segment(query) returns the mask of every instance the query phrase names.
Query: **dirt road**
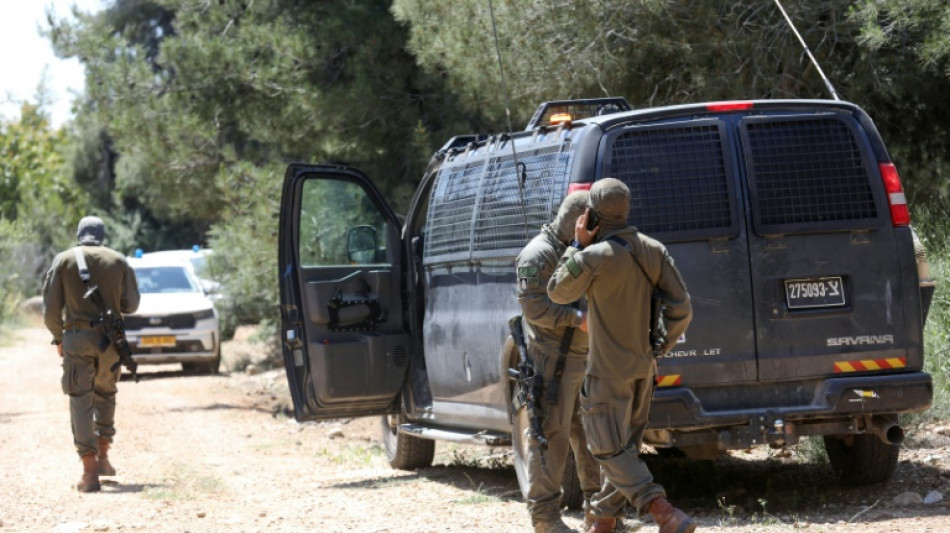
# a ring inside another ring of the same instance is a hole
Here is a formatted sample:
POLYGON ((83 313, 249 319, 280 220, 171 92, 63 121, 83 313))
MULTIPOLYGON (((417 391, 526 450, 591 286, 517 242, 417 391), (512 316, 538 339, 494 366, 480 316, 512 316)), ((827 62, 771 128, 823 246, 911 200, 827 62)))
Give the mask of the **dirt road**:
MULTIPOLYGON (((184 374, 175 366, 144 368, 140 383, 120 382, 114 462, 120 473, 97 494, 79 494, 72 488, 82 468, 72 448, 66 399, 59 387, 60 362, 42 327, 23 328, 0 340, 0 532, 294 532, 343 531, 372 532, 530 532, 511 463, 496 450, 438 443, 436 465, 418 472, 393 471, 386 463, 375 418, 299 425, 281 413, 288 401, 283 374, 277 370, 251 376, 240 371, 211 377, 184 374)), ((803 453, 764 457, 764 452, 738 453, 717 462, 651 458, 650 465, 675 502, 699 518, 702 530, 737 531, 950 531, 950 441, 938 426, 921 429, 908 428, 909 444, 892 483, 854 490, 838 486, 828 467, 803 453)), ((576 528, 581 524, 580 512, 569 512, 566 521, 576 528)), ((655 532, 654 524, 634 524, 641 531, 655 532)))

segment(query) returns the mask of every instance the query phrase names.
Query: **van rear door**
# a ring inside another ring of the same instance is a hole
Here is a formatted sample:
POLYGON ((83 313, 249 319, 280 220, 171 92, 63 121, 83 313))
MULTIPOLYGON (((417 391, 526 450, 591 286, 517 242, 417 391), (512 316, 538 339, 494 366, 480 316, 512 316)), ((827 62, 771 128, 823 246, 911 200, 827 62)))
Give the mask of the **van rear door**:
POLYGON ((857 372, 922 369, 919 313, 913 312, 917 299, 909 228, 892 225, 878 157, 871 144, 876 132, 866 130, 859 114, 831 108, 817 108, 811 112, 778 110, 765 115, 743 117, 738 126, 748 183, 751 218, 750 248, 760 380, 775 381, 857 372))
POLYGON ((359 171, 344 166, 292 164, 288 167, 283 186, 279 227, 279 280, 281 307, 283 356, 297 421, 395 412, 408 366, 409 339, 403 319, 400 223, 373 184, 359 171))

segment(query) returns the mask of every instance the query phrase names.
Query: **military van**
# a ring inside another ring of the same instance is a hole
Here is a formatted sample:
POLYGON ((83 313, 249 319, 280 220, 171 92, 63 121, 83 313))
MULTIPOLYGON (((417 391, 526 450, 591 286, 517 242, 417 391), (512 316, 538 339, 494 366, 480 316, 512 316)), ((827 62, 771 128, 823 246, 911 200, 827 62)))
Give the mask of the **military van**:
MULTIPOLYGON (((932 378, 924 371, 923 328, 931 287, 919 278, 909 214, 898 173, 872 120, 855 104, 829 100, 732 101, 631 110, 621 98, 543 104, 525 132, 454 138, 435 154, 403 219, 398 218, 369 178, 354 168, 336 165, 290 164, 284 177, 279 236, 279 266, 284 359, 297 420, 380 415, 384 442, 392 467, 410 469, 432 463, 435 439, 513 447, 517 475, 524 489, 525 410, 512 413, 508 371, 516 362, 506 323, 518 312, 514 256, 552 218, 564 196, 606 176, 623 180, 633 194, 628 222, 667 245, 693 297, 694 319, 675 349, 661 358, 646 444, 702 457, 756 445, 789 446, 805 436, 822 436, 830 462, 845 483, 864 484, 888 480, 895 468, 903 435, 897 415, 927 410, 932 400, 932 378)), ((565 497, 576 504, 580 496, 572 476, 565 476, 565 497)))

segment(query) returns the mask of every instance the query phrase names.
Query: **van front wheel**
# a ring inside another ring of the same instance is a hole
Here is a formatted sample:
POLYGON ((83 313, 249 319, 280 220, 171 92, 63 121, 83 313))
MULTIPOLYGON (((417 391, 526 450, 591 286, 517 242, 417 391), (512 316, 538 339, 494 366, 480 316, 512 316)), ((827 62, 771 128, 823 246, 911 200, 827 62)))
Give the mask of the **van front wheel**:
POLYGON ((867 485, 886 481, 892 476, 898 461, 900 449, 900 444, 886 444, 877 435, 861 434, 848 434, 846 435, 832 435, 824 436, 824 446, 832 468, 839 476, 842 482, 849 485, 867 485))
MULTIPOLYGON (((512 446, 514 467, 523 499, 527 500, 528 490, 530 486, 528 474, 528 447, 531 438, 526 430, 529 426, 527 409, 521 408, 512 416, 512 446)), ((572 450, 568 450, 568 454, 564 467, 561 484, 562 492, 560 506, 574 510, 582 509, 584 495, 579 478, 577 474, 576 461, 572 450)), ((550 460, 547 465, 551 465, 550 460)))
POLYGON ((393 468, 403 470, 413 470, 431 466, 434 458, 435 441, 428 439, 424 439, 398 432, 398 425, 407 422, 404 414, 397 415, 385 415, 381 417, 382 438, 388 462, 393 468))

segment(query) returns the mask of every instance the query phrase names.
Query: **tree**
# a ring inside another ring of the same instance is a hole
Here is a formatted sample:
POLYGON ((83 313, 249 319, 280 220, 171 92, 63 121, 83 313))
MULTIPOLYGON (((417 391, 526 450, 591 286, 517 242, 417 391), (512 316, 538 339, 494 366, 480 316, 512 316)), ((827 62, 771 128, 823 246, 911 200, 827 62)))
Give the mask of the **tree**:
MULTIPOLYGON (((584 2, 530 2, 523 0, 495 0, 493 4, 504 68, 518 125, 524 123, 540 100, 616 95, 625 97, 636 107, 731 99, 774 98, 830 98, 829 92, 773 2, 717 0, 708 2, 603 0, 584 2)), ((948 6, 939 0, 813 1, 787 3, 786 9, 839 94, 868 110, 894 153, 913 201, 947 200, 945 181, 948 112, 948 49, 948 6)), ((409 47, 428 71, 444 75, 469 106, 483 110, 500 123, 504 98, 494 47, 488 1, 474 0, 436 4, 419 0, 394 0, 394 16, 409 25, 409 47)))
POLYGON ((860 27, 859 42, 875 62, 873 82, 866 96, 875 110, 882 110, 886 120, 878 125, 887 138, 895 140, 893 154, 897 160, 905 162, 903 176, 908 177, 912 202, 939 205, 938 211, 945 212, 950 203, 950 162, 946 147, 950 144, 950 105, 946 97, 950 87, 950 5, 941 0, 919 0, 912 2, 882 0, 858 2, 850 17, 860 27))
POLYGON ((64 132, 51 129, 48 117, 40 106, 28 103, 22 103, 20 120, 0 123, 0 220, 7 222, 5 232, 18 237, 16 241, 5 243, 3 265, 6 289, 15 294, 36 294, 44 271, 54 253, 74 240, 74 230, 87 204, 86 191, 72 185, 62 154, 65 140, 64 132))
MULTIPOLYGON (((116 157, 114 163, 115 205, 119 211, 137 211, 142 225, 154 218, 166 230, 176 223, 207 229, 214 247, 235 252, 235 284, 259 275, 261 262, 251 258, 265 250, 276 256, 276 187, 287 161, 339 161, 356 165, 373 177, 396 207, 406 206, 431 154, 451 135, 470 132, 473 124, 441 87, 441 79, 422 72, 405 48, 406 30, 389 15, 389 1, 222 0, 217 2, 190 0, 117 0, 97 14, 74 13, 73 20, 53 21, 49 33, 60 55, 80 57, 87 69, 87 91, 82 113, 87 124, 99 123, 116 157)), ((90 142, 84 157, 73 162, 86 162, 81 179, 89 182, 99 177, 89 170, 107 164, 90 142)), ((275 286, 260 305, 272 311, 277 307, 275 286)))

